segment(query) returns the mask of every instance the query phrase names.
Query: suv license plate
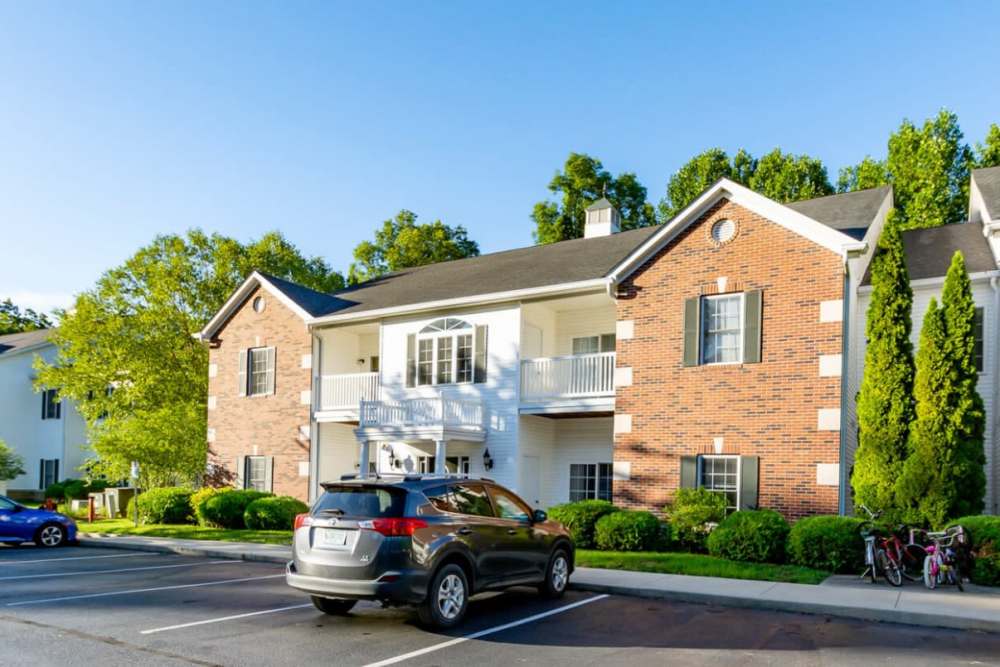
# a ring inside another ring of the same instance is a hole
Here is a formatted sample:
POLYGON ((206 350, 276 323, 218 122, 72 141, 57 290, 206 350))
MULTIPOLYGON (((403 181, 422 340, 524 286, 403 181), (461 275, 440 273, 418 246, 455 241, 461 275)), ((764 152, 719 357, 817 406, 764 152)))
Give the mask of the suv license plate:
POLYGON ((346 530, 324 528, 320 530, 320 545, 334 547, 341 546, 345 546, 347 542, 347 536, 348 534, 346 530))

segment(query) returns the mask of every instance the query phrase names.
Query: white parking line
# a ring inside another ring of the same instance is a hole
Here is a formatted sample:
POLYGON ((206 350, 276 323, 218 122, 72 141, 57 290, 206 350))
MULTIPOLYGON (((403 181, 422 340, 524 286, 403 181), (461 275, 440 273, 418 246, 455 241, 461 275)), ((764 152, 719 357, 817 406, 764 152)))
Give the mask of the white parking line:
POLYGON ((0 581, 20 580, 29 579, 58 577, 84 575, 93 575, 128 572, 174 568, 193 567, 207 565, 229 563, 234 564, 246 562, 244 561, 222 560, 217 561, 197 562, 190 562, 179 564, 162 565, 92 571, 76 571, 10 576, 0 577, 0 581))
POLYGON ((216 618, 163 627, 151 629, 143 630, 139 633, 144 635, 185 628, 246 618, 256 616, 309 607, 313 607, 313 604, 308 603, 267 610, 246 613, 216 618))
POLYGON ((544 612, 516 621, 483 630, 404 654, 366 665, 365 667, 382 667, 398 663, 433 652, 438 651, 465 642, 539 620, 560 613, 609 597, 607 594, 602 594, 551 610, 544 612))
POLYGON ((94 598, 169 590, 193 588, 215 585, 285 577, 284 573, 280 574, 207 582, 137 589, 78 595, 43 599, 29 600, 7 603, 8 607, 31 605, 52 602, 94 598))
POLYGON ((136 553, 90 556, 84 556, 23 560, 5 559, 0 561, 0 565, 13 565, 61 561, 76 560, 101 559, 134 557, 139 556, 159 557, 167 555, 158 553, 136 553))

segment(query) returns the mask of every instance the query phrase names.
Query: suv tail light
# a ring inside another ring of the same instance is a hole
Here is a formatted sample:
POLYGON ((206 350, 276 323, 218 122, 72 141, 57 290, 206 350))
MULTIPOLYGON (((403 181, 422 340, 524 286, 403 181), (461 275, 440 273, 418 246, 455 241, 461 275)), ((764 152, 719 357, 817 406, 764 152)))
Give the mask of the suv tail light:
POLYGON ((294 529, 296 530, 302 527, 309 526, 312 524, 312 517, 307 513, 297 514, 294 521, 294 529))
POLYGON ((370 520, 360 521, 358 525, 362 528, 376 531, 385 536, 397 536, 406 537, 411 536, 415 531, 428 525, 426 521, 416 518, 379 518, 370 520))

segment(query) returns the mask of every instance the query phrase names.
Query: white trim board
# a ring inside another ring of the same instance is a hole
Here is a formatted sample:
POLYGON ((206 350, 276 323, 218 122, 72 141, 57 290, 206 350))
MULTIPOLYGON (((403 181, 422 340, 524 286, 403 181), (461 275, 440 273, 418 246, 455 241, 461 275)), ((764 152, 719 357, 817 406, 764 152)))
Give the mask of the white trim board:
POLYGON ((205 326, 201 331, 194 335, 198 340, 208 341, 229 318, 245 301, 257 286, 265 289, 304 321, 308 323, 311 318, 310 314, 302 308, 258 272, 254 271, 244 281, 230 297, 222 307, 205 326))

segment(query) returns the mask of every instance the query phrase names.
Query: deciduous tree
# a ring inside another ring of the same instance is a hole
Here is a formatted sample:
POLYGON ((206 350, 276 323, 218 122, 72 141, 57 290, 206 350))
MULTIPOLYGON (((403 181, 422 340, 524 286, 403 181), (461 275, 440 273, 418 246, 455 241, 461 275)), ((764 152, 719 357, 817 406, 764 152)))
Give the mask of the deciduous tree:
POLYGON ((364 241, 354 249, 354 260, 349 271, 349 281, 354 284, 380 276, 392 271, 439 262, 479 255, 478 244, 469 238, 466 229, 462 226, 453 227, 443 224, 440 220, 426 224, 417 224, 417 215, 407 210, 401 210, 394 218, 384 221, 382 227, 376 231, 374 242, 364 241))
POLYGON ((826 168, 820 160, 806 155, 795 155, 775 149, 757 160, 755 168, 747 183, 751 189, 770 198, 783 203, 804 200, 831 194, 834 190, 829 181, 826 168))
POLYGON ((1000 127, 996 124, 991 124, 983 144, 977 143, 976 147, 975 168, 982 168, 1000 166, 1000 127))
POLYGON ((0 482, 12 480, 21 475, 26 474, 23 457, 19 455, 0 438, 0 482))
POLYGON ((183 235, 159 236, 120 265, 103 274, 94 288, 80 294, 51 337, 59 351, 52 365, 37 360, 37 386, 58 388, 59 397, 74 399, 89 428, 89 440, 97 457, 96 468, 112 479, 127 478, 131 460, 141 462, 142 483, 148 486, 191 480, 204 472, 206 463, 206 439, 207 351, 193 337, 254 268, 325 292, 343 286, 343 278, 318 259, 305 257, 278 233, 271 233, 249 244, 195 230, 183 235))
POLYGON ((23 311, 8 298, 0 302, 0 335, 50 328, 54 325, 47 315, 43 313, 38 313, 28 307, 23 311))
POLYGON ((866 318, 866 347, 864 373, 857 401, 858 443, 851 480, 856 505, 865 505, 874 510, 891 511, 897 506, 894 485, 906 458, 909 427, 913 417, 913 399, 912 394, 914 366, 911 339, 912 293, 906 268, 897 216, 890 211, 872 267, 872 290, 866 318))

